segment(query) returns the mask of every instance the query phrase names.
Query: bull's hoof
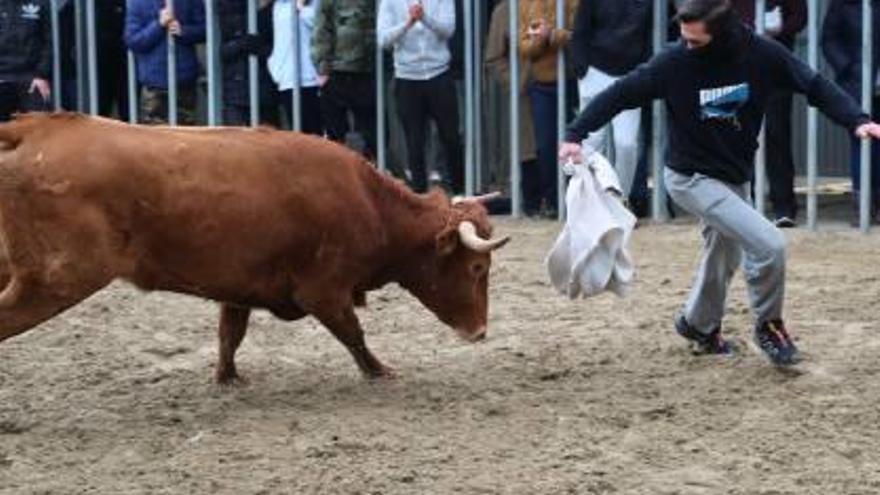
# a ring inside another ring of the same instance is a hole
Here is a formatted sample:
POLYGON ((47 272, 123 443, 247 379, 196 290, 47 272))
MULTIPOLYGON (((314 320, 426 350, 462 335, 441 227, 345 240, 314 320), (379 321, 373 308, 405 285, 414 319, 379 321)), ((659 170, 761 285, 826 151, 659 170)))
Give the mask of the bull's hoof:
POLYGON ((220 386, 225 387, 240 387, 248 385, 249 381, 234 371, 230 372, 219 372, 215 374, 215 383, 220 386))
POLYGON ((382 366, 381 368, 374 370, 370 370, 365 373, 366 378, 372 381, 394 380, 399 377, 398 373, 392 368, 386 366, 382 366))

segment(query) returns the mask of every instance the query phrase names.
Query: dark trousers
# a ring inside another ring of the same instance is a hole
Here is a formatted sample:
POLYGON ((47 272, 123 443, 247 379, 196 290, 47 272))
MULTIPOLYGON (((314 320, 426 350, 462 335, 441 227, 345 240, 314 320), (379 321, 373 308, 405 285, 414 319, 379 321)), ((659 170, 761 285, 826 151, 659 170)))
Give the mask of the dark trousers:
MULTIPOLYGON (((324 133, 324 129, 321 112, 321 101, 319 87, 302 87, 300 90, 300 101, 302 132, 322 136, 324 133)), ((281 103, 289 122, 293 122, 292 97, 292 90, 285 90, 280 92, 281 103)))
MULTIPOLYGON (((141 92, 141 107, 140 122, 150 125, 161 125, 168 122, 168 91, 164 89, 144 87, 141 92)), ((197 98, 195 86, 180 85, 177 92, 177 113, 179 125, 196 125, 196 114, 197 98)))
POLYGON ((437 126, 441 143, 446 156, 448 185, 454 193, 462 193, 464 189, 464 177, 463 154, 459 129, 459 120, 458 103, 455 84, 450 74, 447 72, 429 80, 418 81, 395 79, 395 92, 399 117, 404 130, 413 188, 416 192, 425 192, 428 187, 428 177, 425 159, 425 145, 428 120, 433 119, 437 126))
POLYGON ((537 155, 537 161, 536 166, 523 165, 522 177, 524 206, 527 213, 531 214, 539 212, 542 203, 550 210, 556 210, 557 204, 558 178, 558 167, 557 150, 558 142, 557 101, 557 84, 530 83, 527 89, 532 109, 537 155))
POLYGON ((37 92, 29 93, 31 82, 0 82, 0 122, 5 122, 9 120, 13 114, 21 112, 38 111, 45 111, 49 110, 49 102, 43 100, 41 95, 37 92))
POLYGON ((792 150, 792 131, 791 127, 792 105, 792 92, 775 92, 770 96, 766 112, 766 146, 767 176, 769 184, 769 193, 775 217, 785 216, 792 219, 796 218, 798 208, 794 190, 795 168, 792 150))
POLYGON ((376 94, 373 73, 354 73, 332 72, 327 82, 321 91, 321 104, 323 120, 326 132, 329 139, 340 143, 344 142, 346 134, 349 129, 348 118, 349 110, 354 116, 356 130, 362 134, 366 142, 365 154, 369 157, 376 156, 376 94))
MULTIPOLYGON (((251 121, 250 110, 250 103, 241 104, 228 103, 223 106, 223 125, 230 126, 249 126, 251 121)), ((275 104, 274 97, 265 99, 269 101, 261 102, 259 114, 259 119, 260 125, 270 126, 276 128, 280 128, 280 116, 278 108, 275 104)))

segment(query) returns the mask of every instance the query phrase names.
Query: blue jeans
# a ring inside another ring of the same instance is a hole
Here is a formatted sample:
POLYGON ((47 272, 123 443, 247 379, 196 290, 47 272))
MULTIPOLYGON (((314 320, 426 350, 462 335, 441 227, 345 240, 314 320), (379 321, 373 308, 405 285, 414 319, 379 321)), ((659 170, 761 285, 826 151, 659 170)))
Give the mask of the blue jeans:
POLYGON ((556 83, 547 84, 533 82, 528 85, 527 90, 532 108, 537 155, 537 165, 523 167, 523 193, 526 213, 537 213, 543 200, 549 209, 555 210, 557 205, 558 169, 557 148, 558 144, 557 101, 557 88, 556 83))

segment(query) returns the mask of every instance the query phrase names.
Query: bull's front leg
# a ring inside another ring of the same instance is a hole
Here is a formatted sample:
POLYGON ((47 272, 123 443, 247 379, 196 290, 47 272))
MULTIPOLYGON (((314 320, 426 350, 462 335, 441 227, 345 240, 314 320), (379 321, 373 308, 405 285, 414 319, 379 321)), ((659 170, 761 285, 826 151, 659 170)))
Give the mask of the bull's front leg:
POLYGON ((333 309, 331 305, 320 305, 321 309, 313 314, 345 346, 352 355, 363 374, 369 379, 394 378, 396 375, 393 369, 382 364, 372 353, 366 345, 363 330, 357 317, 352 304, 347 305, 333 309))
POLYGON ((228 385, 244 380, 238 375, 235 363, 235 354, 246 333, 251 309, 244 307, 227 304, 222 304, 220 322, 218 331, 219 343, 218 361, 215 373, 215 379, 218 384, 228 385))

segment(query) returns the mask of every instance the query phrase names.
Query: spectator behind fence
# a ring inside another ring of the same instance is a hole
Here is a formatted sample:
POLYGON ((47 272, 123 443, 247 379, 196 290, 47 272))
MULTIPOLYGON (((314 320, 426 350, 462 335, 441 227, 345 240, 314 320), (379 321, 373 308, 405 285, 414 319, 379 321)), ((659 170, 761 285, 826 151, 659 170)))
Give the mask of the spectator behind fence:
POLYGON ((47 109, 51 94, 51 76, 52 50, 49 2, 45 0, 0 0, 0 122, 8 121, 12 113, 47 109))
MULTIPOLYGON (((544 213, 555 218, 557 205, 558 173, 557 146, 558 142, 558 103, 557 78, 566 76, 557 74, 557 55, 568 44, 571 37, 570 29, 556 29, 556 0, 525 0, 520 3, 519 16, 519 39, 527 93, 531 103, 537 150, 538 168, 523 168, 524 206, 527 214, 544 213)), ((566 26, 571 26, 577 4, 577 0, 565 0, 566 26)))
MULTIPOLYGON (((798 209, 794 188, 795 168, 792 147, 792 93, 788 91, 779 91, 772 94, 769 101, 765 120, 767 173, 770 187, 770 195, 776 225, 783 228, 794 227, 798 209)), ((789 51, 793 50, 796 35, 805 28, 807 20, 807 9, 805 0, 766 0, 765 29, 767 35, 784 45, 789 51)), ((755 0, 733 0, 733 5, 746 25, 752 29, 755 25, 755 0)))
POLYGON ((447 159, 448 184, 453 192, 462 194, 464 187, 464 175, 456 88, 450 72, 451 54, 448 43, 454 32, 456 15, 454 2, 446 0, 381 0, 377 25, 378 41, 383 48, 394 47, 395 94, 399 116, 404 131, 413 189, 418 192, 427 192, 428 176, 425 161, 425 142, 428 120, 434 119, 447 159))
POLYGON ((196 89, 199 67, 195 46, 205 40, 205 25, 204 2, 200 0, 174 0, 174 13, 160 0, 129 0, 125 26, 125 43, 135 53, 139 82, 141 86, 141 121, 148 124, 161 124, 168 120, 168 108, 167 33, 174 35, 176 40, 178 123, 186 125, 194 125, 197 98, 196 89))
MULTIPOLYGON (((95 4, 96 24, 99 28, 96 33, 96 52, 98 63, 98 114, 109 117, 117 115, 124 120, 128 119, 127 53, 123 38, 125 16, 126 0, 106 0, 95 4)), ((61 107, 68 110, 80 110, 79 101, 79 89, 77 85, 77 48, 75 24, 75 2, 71 0, 61 0, 59 4, 59 20, 61 79, 61 107)), ((82 89, 83 111, 88 111, 88 85, 82 89)), ((87 69, 85 59, 83 69, 87 69)), ((82 57, 88 56, 83 52, 82 57)))
MULTIPOLYGON (((596 96, 649 58, 652 52, 652 3, 644 0, 583 0, 578 8, 571 45, 572 61, 579 81, 578 85, 581 109, 585 108, 596 96)), ((632 189, 638 163, 639 133, 641 122, 641 109, 631 109, 618 114, 607 127, 589 137, 588 144, 596 149, 605 151, 610 127, 614 162, 626 198, 632 189)))
MULTIPOLYGON (((495 8, 492 14, 485 49, 485 64, 487 68, 494 71, 501 82, 505 91, 510 91, 509 36, 509 26, 510 4, 509 0, 502 0, 495 8)), ((526 95, 520 93, 520 113, 519 138, 521 167, 537 168, 534 130, 530 104, 526 95)), ((524 72, 520 72, 521 79, 524 72)), ((504 98, 505 102, 510 100, 504 98)))
MULTIPOLYGON (((323 136, 323 127, 317 69, 312 60, 310 49, 317 10, 321 0, 296 0, 296 5, 299 15, 300 99, 302 132, 323 136)), ((273 10, 274 47, 268 61, 268 68, 280 92, 280 98, 289 122, 293 122, 292 97, 294 70, 293 34, 292 23, 292 0, 275 0, 273 10)))
POLYGON ((266 65, 266 61, 273 44, 271 1, 267 0, 260 0, 257 15, 257 35, 248 34, 247 25, 248 18, 247 3, 241 0, 220 0, 217 5, 221 38, 221 55, 223 75, 223 125, 241 126, 250 125, 250 81, 249 62, 251 54, 258 57, 258 79, 259 115, 261 123, 279 127, 279 118, 277 106, 277 93, 270 79, 266 65))
POLYGON ((321 86, 321 101, 323 121, 328 137, 336 142, 344 142, 348 128, 348 111, 354 114, 356 128, 366 140, 365 156, 374 157, 376 152, 376 122, 375 55, 375 0, 330 0, 321 2, 317 13, 311 48, 313 60, 317 67, 321 86))
MULTIPOLYGON (((862 95, 862 0, 832 0, 825 18, 821 41, 825 57, 836 73, 837 81, 851 97, 861 101, 862 95)), ((880 35, 880 0, 873 0, 873 72, 871 80, 876 82, 874 91, 873 106, 874 120, 880 119, 880 87, 880 35)), ((853 185, 853 225, 858 225, 859 213, 859 195, 861 188, 861 141, 852 137, 851 161, 851 173, 853 185)), ((875 141, 872 146, 872 217, 874 223, 880 224, 880 143, 875 141)))

